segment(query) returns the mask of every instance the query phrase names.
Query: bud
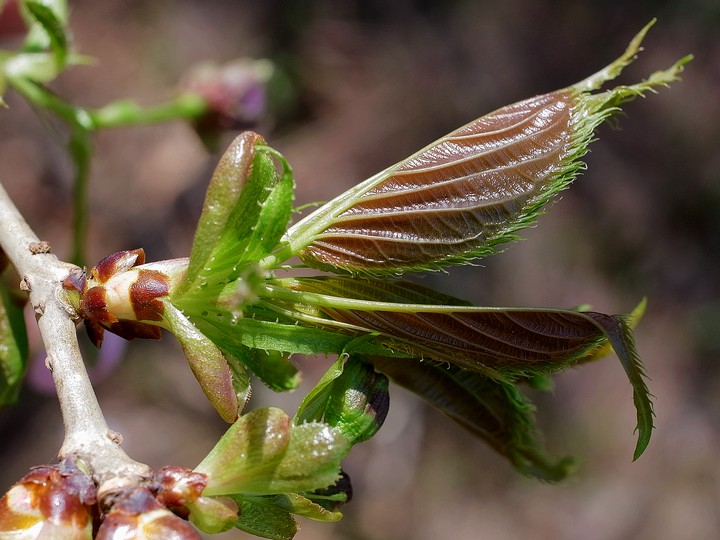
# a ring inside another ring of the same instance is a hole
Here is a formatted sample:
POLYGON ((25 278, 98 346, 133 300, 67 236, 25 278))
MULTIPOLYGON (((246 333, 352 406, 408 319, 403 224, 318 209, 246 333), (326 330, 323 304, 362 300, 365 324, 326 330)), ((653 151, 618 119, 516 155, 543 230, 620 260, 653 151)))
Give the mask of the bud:
POLYGON ((207 475, 195 472, 187 468, 174 466, 161 469, 155 476, 155 480, 159 485, 156 496, 158 501, 179 516, 190 521, 203 532, 213 534, 225 531, 231 528, 237 520, 239 510, 237 505, 232 499, 203 497, 201 493, 208 483, 207 475))
POLYGON ((141 538, 147 540, 201 540, 201 537, 191 524, 172 513, 155 498, 147 487, 137 487, 122 495, 115 503, 100 527, 96 536, 96 540, 124 540, 130 538, 141 538))
POLYGON ((321 489, 334 484, 339 479, 340 463, 351 448, 348 439, 337 430, 321 422, 308 422, 301 425, 293 425, 290 418, 281 410, 276 408, 264 408, 254 410, 240 417, 227 431, 216 445, 194 471, 207 475, 208 482, 203 492, 203 496, 232 496, 238 494, 267 495, 287 493, 299 493, 321 489))
POLYGON ((233 527, 238 519, 239 509, 237 503, 232 499, 225 497, 200 497, 192 503, 188 505, 190 512, 189 519, 195 526, 204 532, 211 534, 215 534, 226 531, 233 527))
POLYGON ((91 509, 95 504, 95 489, 91 479, 71 463, 64 462, 57 466, 50 465, 35 467, 10 489, 0 500, 0 538, 28 539, 61 538, 65 540, 83 540, 92 538, 93 520, 91 509))
POLYGON ((104 330, 108 330, 126 339, 142 338, 157 339, 161 338, 161 326, 164 305, 161 299, 169 294, 171 287, 181 279, 187 267, 187 259, 175 259, 146 264, 144 250, 137 250, 117 252, 103 259, 87 273, 83 271, 72 273, 63 283, 63 287, 70 292, 68 298, 86 324, 86 328, 91 341, 98 347, 102 345, 104 330), (81 294, 72 296, 72 291, 81 294))
POLYGON ((155 480, 159 485, 157 493, 157 498, 159 502, 169 508, 182 517, 187 517, 187 505, 193 503, 201 494, 207 483, 207 476, 203 474, 194 472, 188 468, 175 466, 165 466, 155 476, 155 480))
POLYGON ((355 444, 369 439, 381 428, 389 409, 388 377, 375 371, 372 365, 359 355, 342 355, 306 397, 301 404, 294 421, 297 424, 309 421, 322 421, 333 427, 355 444))

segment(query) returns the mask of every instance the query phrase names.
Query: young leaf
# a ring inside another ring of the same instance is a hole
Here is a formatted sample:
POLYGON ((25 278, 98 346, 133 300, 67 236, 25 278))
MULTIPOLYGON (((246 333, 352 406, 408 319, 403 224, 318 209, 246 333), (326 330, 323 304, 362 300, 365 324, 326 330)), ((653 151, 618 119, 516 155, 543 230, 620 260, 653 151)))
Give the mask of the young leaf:
MULTIPOLYGON (((208 188, 203 208, 192 245, 190 260, 184 283, 174 293, 179 296, 191 286, 209 264, 213 252, 219 239, 225 231, 235 226, 233 219, 237 217, 236 207, 239 205, 248 209, 257 201, 257 197, 263 186, 248 183, 257 144, 264 144, 264 140, 257 133, 245 132, 236 138, 231 144, 221 158, 215 170, 208 188)), ((246 223, 238 223, 242 226, 250 227, 254 224, 251 219, 246 223)))
POLYGON ((226 360, 221 351, 203 334, 172 304, 166 301, 164 313, 165 321, 178 340, 188 360, 190 366, 201 387, 213 406, 224 420, 231 423, 237 418, 240 405, 244 405, 244 400, 247 394, 247 390, 239 389, 238 393, 233 385, 233 376, 226 360))
POLYGON ((379 275, 391 275, 408 271, 435 270, 495 253, 498 245, 516 239, 519 230, 533 223, 553 196, 568 186, 584 166, 581 160, 597 126, 619 111, 618 105, 657 87, 674 81, 689 57, 635 85, 618 87, 598 94, 590 93, 601 84, 617 76, 638 51, 647 26, 633 41, 624 55, 597 74, 576 85, 509 105, 464 126, 341 195, 292 227, 288 232, 288 256, 296 253, 309 266, 338 271, 379 275))
POLYGON ((295 389, 299 384, 301 379, 298 370, 288 359, 288 355, 283 353, 287 349, 272 347, 252 347, 247 345, 248 340, 252 338, 253 334, 246 331, 247 326, 257 326, 254 321, 242 319, 235 325, 223 324, 223 321, 201 320, 196 321, 198 328, 221 349, 247 367, 267 386, 276 391, 286 391, 295 389))
POLYGON ((587 313, 559 309, 482 307, 462 305, 454 298, 412 283, 341 277, 316 277, 268 281, 267 292, 271 298, 264 301, 296 310, 298 319, 302 320, 304 313, 316 312, 316 323, 359 334, 380 333, 376 339, 416 357, 427 357, 497 377, 534 371, 547 372, 564 368, 596 347, 605 339, 604 333, 587 313))
POLYGON ((408 356, 399 351, 393 351, 381 343, 375 342, 371 339, 359 341, 353 334, 339 333, 331 328, 326 329, 299 325, 296 319, 287 318, 270 311, 262 314, 273 318, 264 320, 257 316, 259 310, 253 309, 247 316, 232 322, 229 314, 221 318, 222 313, 210 313, 205 317, 196 317, 192 319, 195 326, 227 354, 234 356, 241 361, 270 388, 280 391, 295 389, 301 379, 296 367, 288 361, 286 354, 275 353, 320 354, 341 354, 343 351, 390 356, 408 356), (352 350, 347 349, 352 343, 352 350))
POLYGON ((303 400, 294 419, 295 424, 311 421, 321 421, 337 429, 350 440, 353 445, 371 438, 382 426, 389 408, 388 378, 375 371, 372 365, 359 356, 343 354, 324 375, 314 388, 303 400))
POLYGON ((248 240, 246 250, 240 260, 254 262, 268 254, 277 247, 280 240, 285 233, 292 214, 292 204, 294 197, 294 180, 291 167, 283 157, 269 147, 263 147, 256 150, 266 155, 266 159, 274 157, 282 163, 283 171, 275 186, 271 188, 269 193, 264 201, 256 224, 253 228, 251 236, 248 240))
POLYGON ((250 496, 242 495, 233 497, 240 509, 240 514, 235 526, 244 531, 261 537, 282 540, 291 540, 299 528, 291 514, 297 515, 318 521, 333 522, 339 521, 343 515, 337 511, 330 511, 313 502, 307 498, 297 494, 291 493, 287 494, 268 496, 250 496))
POLYGON ((200 221, 196 232, 185 281, 171 293, 172 302, 182 309, 211 304, 217 299, 232 311, 242 315, 244 305, 253 302, 255 287, 265 278, 265 271, 257 267, 257 261, 278 247, 291 216, 294 184, 291 168, 279 154, 266 146, 260 136, 248 132, 238 137, 224 154, 211 180, 200 221))
POLYGON ((451 365, 440 365, 430 362, 402 361, 372 356, 371 361, 378 370, 388 375, 393 381, 420 396, 471 433, 483 440, 499 453, 509 459, 517 470, 523 473, 550 482, 560 481, 572 471, 573 462, 570 457, 556 461, 549 458, 542 447, 539 434, 534 421, 534 408, 513 384, 490 379, 478 373, 469 372, 451 365))
POLYGON ((282 494, 262 497, 252 496, 242 496, 240 500, 256 502, 256 504, 269 505, 282 509, 293 514, 318 521, 333 522, 338 521, 342 518, 342 514, 337 511, 330 511, 304 496, 294 493, 282 494))
POLYGON ((633 460, 638 459, 648 446, 653 428, 653 418, 654 414, 649 391, 645 383, 645 371, 635 347, 632 331, 629 322, 625 317, 604 315, 600 313, 588 312, 588 316, 592 318, 605 333, 616 354, 620 360, 633 387, 633 398, 637 412, 637 423, 638 439, 633 460))
POLYGON ((234 527, 256 536, 273 540, 292 540, 299 528, 296 522, 288 511, 270 504, 266 504, 261 497, 251 497, 234 497, 240 509, 239 515, 234 527))
POLYGON ((635 454, 636 459, 647 446, 652 430, 652 406, 648 389, 643 379, 644 370, 635 349, 632 333, 624 317, 568 310, 519 308, 492 308, 461 305, 453 298, 412 283, 337 277, 320 277, 269 281, 265 294, 286 310, 294 309, 300 321, 305 314, 315 311, 314 323, 358 334, 375 332, 380 334, 374 341, 413 356, 443 362, 476 372, 500 381, 558 371, 583 360, 596 351, 604 342, 609 341, 622 364, 633 387, 633 395, 638 417, 638 441, 635 454))
POLYGON ((203 492, 203 496, 222 496, 238 494, 263 495, 310 491, 332 485, 339 478, 340 462, 349 451, 350 445, 346 438, 329 426, 319 423, 308 423, 298 426, 292 424, 290 418, 281 410, 273 408, 255 410, 239 418, 228 430, 195 471, 208 476, 208 483, 203 492))

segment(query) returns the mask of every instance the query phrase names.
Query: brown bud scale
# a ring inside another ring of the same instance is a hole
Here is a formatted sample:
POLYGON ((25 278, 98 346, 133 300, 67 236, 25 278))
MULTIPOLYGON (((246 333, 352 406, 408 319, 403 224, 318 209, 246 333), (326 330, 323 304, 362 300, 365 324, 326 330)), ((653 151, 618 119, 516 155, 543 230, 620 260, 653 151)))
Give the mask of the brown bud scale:
POLYGON ((130 298, 137 320, 148 320, 157 321, 162 320, 162 316, 164 308, 163 303, 156 298, 167 296, 169 292, 169 285, 167 276, 159 271, 153 270, 140 270, 138 278, 130 287, 130 298))

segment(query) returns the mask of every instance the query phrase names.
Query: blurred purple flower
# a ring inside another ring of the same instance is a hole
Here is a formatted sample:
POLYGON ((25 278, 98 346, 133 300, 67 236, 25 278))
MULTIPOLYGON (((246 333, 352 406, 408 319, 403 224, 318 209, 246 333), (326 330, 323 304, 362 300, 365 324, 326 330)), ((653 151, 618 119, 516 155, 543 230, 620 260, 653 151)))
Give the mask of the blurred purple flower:
POLYGON ((207 104, 207 114, 197 122, 197 130, 202 133, 211 133, 227 130, 246 129, 255 126, 266 109, 266 85, 273 72, 273 65, 267 60, 259 60, 243 58, 221 65, 210 63, 200 64, 191 70, 182 84, 183 90, 203 96, 207 104))

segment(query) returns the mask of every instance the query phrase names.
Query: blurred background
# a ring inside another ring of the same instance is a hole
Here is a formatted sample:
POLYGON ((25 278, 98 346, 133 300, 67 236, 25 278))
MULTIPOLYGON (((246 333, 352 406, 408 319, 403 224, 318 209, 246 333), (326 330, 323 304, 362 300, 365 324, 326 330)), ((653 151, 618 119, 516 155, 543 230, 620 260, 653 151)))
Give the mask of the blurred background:
MULTIPOLYGON (((302 521, 298 539, 394 540, 475 539, 710 539, 720 537, 720 279, 720 5, 716 0, 646 1, 628 3, 437 0, 280 1, 191 0, 79 0, 71 1, 71 23, 78 51, 95 57, 95 65, 73 68, 53 84, 54 91, 76 103, 95 107, 125 96, 148 106, 172 98, 190 67, 204 60, 223 62, 244 56, 272 60, 276 73, 266 89, 266 106, 255 127, 295 167, 298 205, 328 199, 463 124, 508 103, 576 83, 619 56, 633 35, 655 16, 660 19, 645 41, 646 50, 620 81, 634 82, 692 52, 696 55, 679 84, 626 106, 618 131, 603 125, 587 159, 589 168, 522 242, 476 266, 422 278, 424 283, 482 305, 568 307, 586 303, 605 313, 628 312, 645 296, 649 308, 637 332, 638 347, 649 372, 657 416, 655 437, 640 460, 632 464, 635 417, 630 387, 615 357, 559 375, 553 393, 533 395, 550 450, 579 457, 580 469, 571 480, 551 487, 517 475, 505 461, 408 393, 394 387, 388 420, 376 438, 355 448, 345 466, 353 481, 356 496, 337 525, 302 521)), ((177 123, 99 132, 92 173, 88 264, 118 250, 144 247, 150 260, 187 255, 207 182, 218 156, 207 152, 190 125, 177 123)), ((196 466, 225 428, 205 401, 174 340, 130 343, 112 374, 113 351, 125 346, 109 339, 104 355, 92 369, 98 396, 112 428, 122 433, 128 455, 156 467, 168 464, 196 466)), ((72 177, 58 126, 11 93, 0 116, 0 180, 40 237, 62 258, 69 253, 72 177)), ((62 423, 43 363, 42 348, 34 336, 32 376, 19 405, 0 412, 0 491, 4 491, 31 466, 52 461, 62 441, 62 423)), ((304 390, 279 397, 257 386, 251 406, 280 405, 292 414, 304 390)), ((332 359, 299 359, 308 389, 332 359)), ((233 530, 216 538, 250 538, 233 530)))

